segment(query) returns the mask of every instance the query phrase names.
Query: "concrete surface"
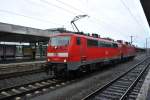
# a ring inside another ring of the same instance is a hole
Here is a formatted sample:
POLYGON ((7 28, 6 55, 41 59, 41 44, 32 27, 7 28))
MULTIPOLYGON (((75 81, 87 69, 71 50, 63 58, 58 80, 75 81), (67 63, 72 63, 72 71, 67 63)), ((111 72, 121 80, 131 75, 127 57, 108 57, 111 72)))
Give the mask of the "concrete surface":
POLYGON ((150 69, 145 79, 140 91, 138 95, 136 100, 150 100, 150 69))
POLYGON ((0 75, 12 73, 18 72, 29 71, 40 69, 45 66, 46 62, 45 64, 46 61, 35 61, 31 62, 24 62, 16 63, 4 64, 0 64, 0 75))

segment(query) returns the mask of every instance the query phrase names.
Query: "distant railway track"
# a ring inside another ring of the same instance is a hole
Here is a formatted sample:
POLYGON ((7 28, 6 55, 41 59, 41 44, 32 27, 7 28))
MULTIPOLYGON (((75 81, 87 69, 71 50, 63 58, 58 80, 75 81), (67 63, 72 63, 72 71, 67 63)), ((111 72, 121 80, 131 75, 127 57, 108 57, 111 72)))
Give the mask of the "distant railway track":
POLYGON ((19 76, 29 75, 37 73, 45 72, 45 69, 46 63, 42 61, 40 62, 35 62, 31 63, 33 62, 21 63, 16 63, 12 64, 14 63, 10 64, 0 64, 0 80, 14 77, 19 77, 17 76, 21 77, 19 76))
POLYGON ((43 69, 37 69, 35 70, 28 71, 16 72, 12 73, 2 74, 0 76, 0 80, 14 77, 18 77, 19 76, 20 77, 21 76, 33 74, 38 73, 45 72, 45 70, 43 69))
POLYGON ((138 92, 139 92, 147 72, 150 64, 148 61, 149 59, 150 61, 150 58, 146 58, 148 59, 145 59, 139 63, 135 65, 134 66, 134 67, 129 70, 121 75, 121 76, 118 77, 105 85, 99 88, 95 91, 83 98, 82 100, 121 100, 130 99, 135 100, 138 94, 138 92))
POLYGON ((40 93, 40 91, 44 91, 43 92, 47 90, 48 88, 52 88, 52 89, 56 87, 59 87, 60 85, 64 85, 68 82, 70 81, 59 79, 52 78, 48 78, 46 79, 45 79, 38 81, 33 82, 26 84, 15 86, 3 89, 0 89, 0 100, 12 100, 12 99, 14 100, 19 99, 19 100, 24 98, 29 95, 36 94, 40 93))

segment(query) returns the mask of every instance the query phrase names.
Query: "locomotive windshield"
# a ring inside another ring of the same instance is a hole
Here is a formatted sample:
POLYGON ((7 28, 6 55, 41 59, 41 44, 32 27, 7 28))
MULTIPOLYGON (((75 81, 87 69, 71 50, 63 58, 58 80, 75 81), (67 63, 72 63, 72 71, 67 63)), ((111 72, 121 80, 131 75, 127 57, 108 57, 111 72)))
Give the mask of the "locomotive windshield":
POLYGON ((70 36, 54 36, 56 37, 51 37, 49 43, 51 46, 65 46, 69 45, 70 41, 70 36))

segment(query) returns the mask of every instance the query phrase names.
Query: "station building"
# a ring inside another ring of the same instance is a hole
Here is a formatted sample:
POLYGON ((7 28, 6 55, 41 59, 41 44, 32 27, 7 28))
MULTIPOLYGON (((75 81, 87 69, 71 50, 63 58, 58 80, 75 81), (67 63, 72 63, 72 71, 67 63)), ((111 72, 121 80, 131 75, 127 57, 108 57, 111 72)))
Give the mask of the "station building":
POLYGON ((10 60, 17 60, 19 59, 24 60, 28 59, 27 60, 33 59, 38 60, 45 59, 46 57, 47 46, 49 39, 49 35, 52 34, 60 33, 62 31, 66 29, 64 28, 59 28, 47 29, 45 30, 33 28, 16 25, 8 24, 4 23, 0 23, 0 62, 4 62, 10 60))

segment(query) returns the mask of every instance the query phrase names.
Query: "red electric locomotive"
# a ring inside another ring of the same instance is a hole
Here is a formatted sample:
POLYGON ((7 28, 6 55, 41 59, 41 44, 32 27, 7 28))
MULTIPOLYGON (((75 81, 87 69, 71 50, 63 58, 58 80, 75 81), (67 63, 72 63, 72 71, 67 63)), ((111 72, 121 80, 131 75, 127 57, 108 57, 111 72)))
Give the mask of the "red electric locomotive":
POLYGON ((107 39, 96 37, 97 38, 90 36, 78 34, 76 34, 69 32, 71 33, 63 33, 51 36, 50 37, 49 43, 47 51, 47 62, 49 66, 55 73, 66 73, 74 71, 85 70, 89 70, 94 68, 93 64, 108 62, 119 61, 125 58, 130 58, 135 56, 135 48, 129 44, 125 44, 117 42, 107 39))

